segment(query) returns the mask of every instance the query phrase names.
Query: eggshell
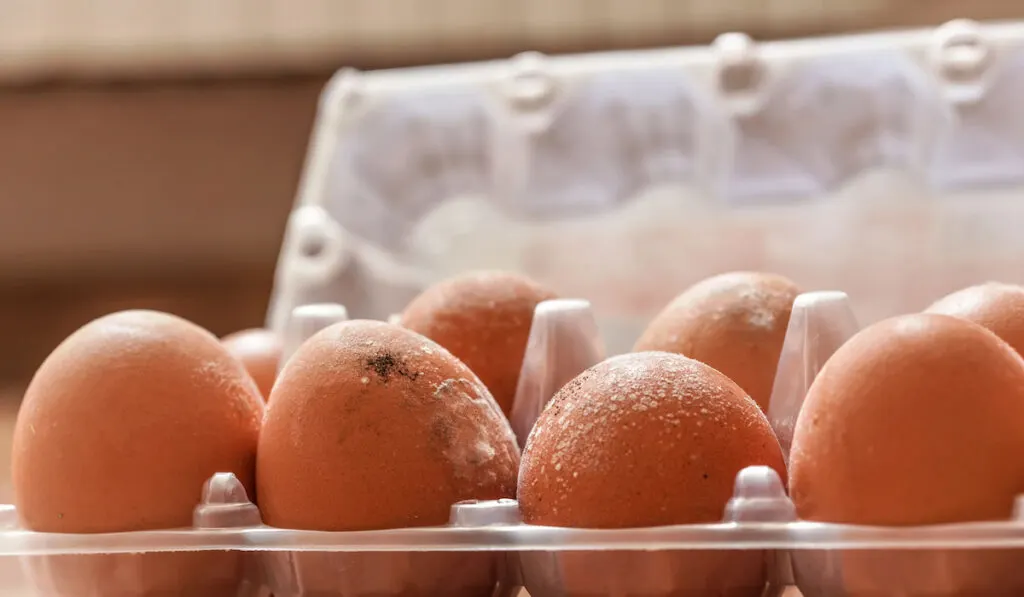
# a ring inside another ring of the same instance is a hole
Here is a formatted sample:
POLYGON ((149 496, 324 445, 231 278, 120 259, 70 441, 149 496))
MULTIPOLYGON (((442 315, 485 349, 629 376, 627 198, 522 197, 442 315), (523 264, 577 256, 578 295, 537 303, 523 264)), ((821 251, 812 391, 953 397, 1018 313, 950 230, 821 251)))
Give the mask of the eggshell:
POLYGON ((43 532, 94 533, 189 527, 205 481, 216 472, 233 472, 253 495, 256 446, 264 407, 255 384, 239 362, 230 356, 214 335, 174 315, 145 311, 126 311, 102 317, 83 326, 58 346, 38 369, 26 392, 13 435, 12 469, 15 503, 24 526, 43 532))
POLYGON ((750 465, 767 465, 786 476, 781 449, 767 420, 754 401, 726 376, 703 363, 680 355, 658 352, 642 352, 613 357, 583 372, 559 391, 542 414, 529 437, 523 456, 518 497, 523 520, 530 524, 585 528, 625 528, 720 521, 732 491, 737 472, 750 465))
POLYGON ((913 314, 889 319, 868 327, 844 344, 828 361, 811 386, 796 423, 790 462, 790 490, 800 518, 816 521, 893 526, 1009 519, 1016 494, 1024 493, 1024 361, 1012 348, 983 326, 939 314, 913 314))
MULTIPOLYGON (((102 317, 80 328, 55 349, 32 378, 15 426, 12 461, 15 502, 23 526, 40 532, 96 533, 189 527, 205 481, 216 472, 234 472, 253 496, 255 456, 263 404, 253 380, 212 334, 176 316, 146 311, 128 311, 102 317)), ((83 595, 192 595, 198 597, 236 594, 245 577, 246 555, 236 552, 37 556, 24 559, 25 568, 38 590, 49 595, 76 597, 83 595)))
POLYGON ((506 416, 511 412, 534 311, 538 303, 557 297, 554 293, 526 277, 509 272, 483 271, 464 274, 440 282, 428 288, 411 302, 403 312, 400 325, 424 335, 445 347, 479 376, 498 402, 506 416))
POLYGON ((1020 354, 1024 354, 1024 287, 1010 284, 992 282, 966 288, 946 296, 931 305, 925 312, 950 315, 971 321, 989 329, 1008 343, 1020 354))
POLYGON ((441 525, 447 523, 451 506, 461 500, 510 498, 514 496, 519 457, 516 441, 496 402, 472 371, 438 344, 411 331, 387 323, 357 320, 335 324, 314 335, 288 360, 272 392, 259 446, 257 480, 259 504, 267 525, 289 528, 334 531, 441 525))
POLYGON ((733 380, 755 400, 763 411, 767 411, 776 371, 794 300, 800 291, 792 281, 778 275, 752 272, 733 272, 705 279, 683 292, 654 318, 634 346, 634 351, 664 351, 678 353, 703 362, 720 371, 733 380))
POLYGON ((283 343, 278 334, 266 329, 247 329, 223 337, 222 342, 229 352, 242 363, 257 385, 263 397, 268 397, 276 379, 279 365, 282 355, 283 343))

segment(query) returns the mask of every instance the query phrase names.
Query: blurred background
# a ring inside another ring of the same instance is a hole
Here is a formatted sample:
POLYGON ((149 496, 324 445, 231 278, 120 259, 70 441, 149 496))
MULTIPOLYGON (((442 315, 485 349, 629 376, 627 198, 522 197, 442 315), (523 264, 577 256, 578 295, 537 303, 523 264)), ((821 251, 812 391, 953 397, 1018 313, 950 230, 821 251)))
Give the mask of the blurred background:
POLYGON ((1024 7, 1012 0, 845 0, 389 0, 0 0, 0 338, 0 445, 4 445, 23 386, 41 360, 65 335, 97 315, 123 308, 146 307, 175 312, 220 334, 263 323, 284 225, 294 197, 321 88, 333 71, 344 66, 368 69, 503 57, 528 49, 554 53, 706 43, 723 31, 738 30, 766 39, 938 24, 953 18, 1000 19, 1024 17, 1024 7))

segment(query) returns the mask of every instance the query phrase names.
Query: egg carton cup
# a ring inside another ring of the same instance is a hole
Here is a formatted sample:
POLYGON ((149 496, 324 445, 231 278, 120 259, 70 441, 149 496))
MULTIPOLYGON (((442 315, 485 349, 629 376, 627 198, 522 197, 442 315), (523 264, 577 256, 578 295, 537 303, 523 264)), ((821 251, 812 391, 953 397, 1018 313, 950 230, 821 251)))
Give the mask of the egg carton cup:
POLYGON ((566 295, 591 298, 609 349, 623 351, 647 321, 681 289, 712 274, 739 269, 777 272, 811 288, 844 288, 867 321, 922 308, 935 297, 989 278, 1022 283, 1024 245, 1017 224, 1024 215, 1024 112, 1024 23, 981 23, 959 20, 935 28, 804 40, 758 42, 741 33, 726 33, 707 46, 554 56, 531 52, 496 61, 365 72, 343 69, 327 85, 321 98, 306 163, 279 257, 267 326, 283 331, 294 306, 327 301, 345 303, 353 317, 385 319, 432 282, 467 269, 498 268, 523 272, 566 295))
MULTIPOLYGON (((814 597, 998 597, 1024 594, 1024 496, 1011 520, 921 527, 887 528, 800 522, 778 474, 769 467, 754 466, 740 471, 720 523, 612 530, 555 528, 523 524, 515 500, 461 502, 452 506, 449 524, 437 527, 341 532, 294 530, 266 527, 238 479, 228 473, 215 474, 205 485, 190 528, 90 535, 36 533, 18 528, 17 512, 10 506, 0 508, 0 565, 19 562, 15 570, 0 568, 0 597, 166 596, 255 597, 514 597, 524 588, 534 597, 771 597, 776 595, 814 597)), ((535 311, 518 397, 523 403, 512 416, 518 425, 528 429, 562 382, 605 357, 588 302, 567 299, 542 302, 535 311)), ((768 414, 787 454, 793 421, 811 382, 826 359, 859 328, 845 293, 811 292, 796 297, 768 414)), ((291 323, 293 338, 304 338, 345 315, 337 304, 299 310, 291 323)))

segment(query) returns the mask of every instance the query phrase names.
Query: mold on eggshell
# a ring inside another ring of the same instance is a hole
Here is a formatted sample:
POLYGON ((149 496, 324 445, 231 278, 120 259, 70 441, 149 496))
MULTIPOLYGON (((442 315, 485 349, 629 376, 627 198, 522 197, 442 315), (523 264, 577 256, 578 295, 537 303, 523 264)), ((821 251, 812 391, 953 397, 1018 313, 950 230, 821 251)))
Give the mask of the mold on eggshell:
POLYGON ((242 363, 257 385, 264 399, 268 397, 275 381, 283 350, 283 343, 281 338, 271 330, 263 329, 247 329, 227 335, 221 341, 230 353, 242 363))
POLYGON ((793 282, 779 275, 753 272, 732 272, 711 277, 695 284, 678 296, 653 319, 634 346, 634 351, 663 351, 677 353, 703 362, 720 371, 734 381, 757 402, 763 411, 767 411, 780 355, 794 300, 801 291, 793 282))
POLYGON ((469 499, 514 498, 519 458, 517 443, 495 400, 472 371, 438 344, 410 330, 382 322, 352 321, 332 325, 307 340, 287 362, 273 390, 260 441, 258 460, 258 501, 266 524, 286 528, 335 531, 395 528, 446 524, 452 504, 469 499))
POLYGON ((1016 285, 992 282, 969 287, 941 298, 926 309, 927 313, 945 314, 974 322, 990 330, 1009 344, 1020 354, 1024 355, 1024 287, 1016 285))
POLYGON ((506 416, 511 412, 535 308, 541 301, 557 298, 554 293, 528 278, 514 273, 495 271, 479 271, 459 275, 432 285, 411 301, 402 314, 399 324, 437 342, 466 364, 484 383, 498 402, 506 416))
MULTIPOLYGON (((485 500, 514 497, 520 455, 511 427, 485 386, 468 367, 435 342, 402 327, 380 322, 355 320, 326 327, 302 344, 283 368, 271 396, 259 448, 257 477, 259 504, 265 522, 272 526, 305 530, 348 531, 446 525, 454 503, 474 499, 485 500)), ((503 555, 496 552, 438 553, 293 553, 263 554, 275 595, 286 597, 316 595, 381 595, 491 597, 499 581, 503 555), (352 577, 342 570, 361 570, 367 573, 352 577), (286 580, 293 575, 300 574, 298 587, 286 580)))

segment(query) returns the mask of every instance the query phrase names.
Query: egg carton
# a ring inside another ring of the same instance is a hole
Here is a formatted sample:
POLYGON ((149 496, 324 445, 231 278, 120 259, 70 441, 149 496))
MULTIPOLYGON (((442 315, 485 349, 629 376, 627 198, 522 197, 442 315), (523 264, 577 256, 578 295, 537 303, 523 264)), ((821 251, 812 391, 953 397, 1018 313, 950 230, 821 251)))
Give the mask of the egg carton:
MULTIPOLYGON (((264 527, 260 513, 234 475, 220 472, 206 483, 190 529, 83 535, 38 533, 19 529, 15 508, 0 507, 0 596, 58 597, 109 596, 312 597, 513 597, 525 589, 532 597, 609 596, 615 597, 746 596, 862 597, 1010 596, 1024 593, 1024 495, 1012 520, 909 528, 860 527, 799 521, 782 481, 772 468, 757 466, 740 470, 720 523, 612 530, 553 528, 523 524, 515 500, 454 503, 447 526, 348 532, 322 532, 264 527)), ((521 438, 562 382, 605 357, 592 309, 587 301, 560 299, 539 304, 535 312, 519 387, 513 421, 521 438)), ((794 422, 808 388, 824 361, 859 328, 846 294, 839 292, 813 292, 797 296, 789 323, 768 414, 787 455, 794 422)), ((293 341, 300 341, 346 316, 339 305, 310 305, 297 310, 288 327, 293 341)))
POLYGON ((608 346, 623 351, 654 313, 689 284, 722 271, 745 269, 777 272, 811 288, 845 288, 867 321, 923 307, 936 297, 985 279, 1024 282, 1024 239, 1017 224, 1024 215, 1024 113, 1024 24, 956 21, 931 29, 764 43, 737 33, 724 34, 709 46, 556 56, 528 52, 507 60, 368 72, 340 70, 322 94, 304 172, 279 259, 267 325, 281 331, 294 306, 327 301, 344 303, 355 317, 380 319, 400 310, 416 293, 439 279, 467 269, 498 268, 523 272, 565 295, 591 298, 608 346))

